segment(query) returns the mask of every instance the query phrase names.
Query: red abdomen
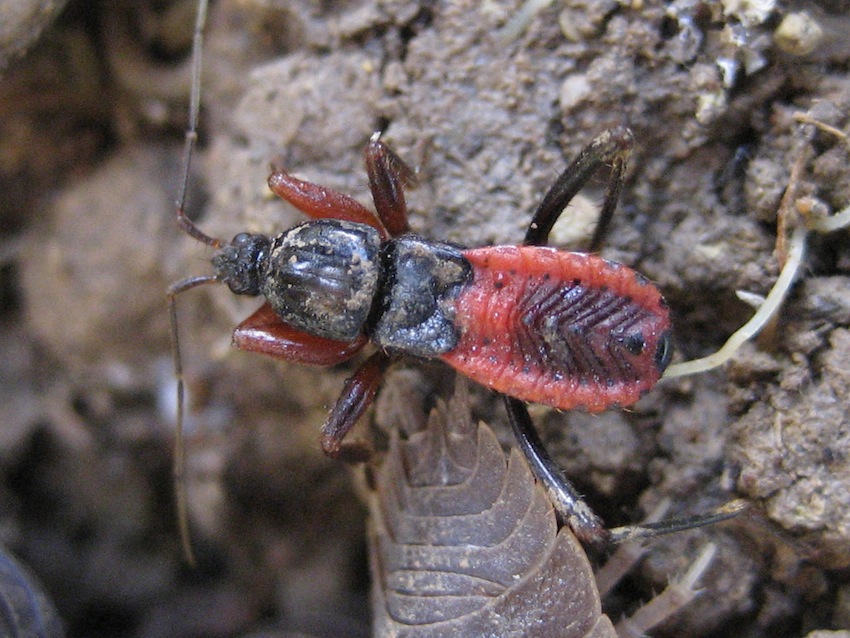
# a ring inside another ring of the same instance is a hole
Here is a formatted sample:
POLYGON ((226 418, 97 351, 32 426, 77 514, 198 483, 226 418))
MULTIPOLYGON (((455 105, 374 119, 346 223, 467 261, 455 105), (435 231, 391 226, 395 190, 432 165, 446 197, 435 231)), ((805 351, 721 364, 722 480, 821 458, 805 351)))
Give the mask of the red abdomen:
POLYGON ((582 407, 594 413, 616 405, 630 406, 657 382, 669 360, 669 316, 665 302, 656 287, 632 269, 589 254, 563 252, 547 247, 500 246, 467 250, 462 253, 473 266, 473 281, 458 295, 455 323, 462 335, 456 348, 440 357, 450 365, 481 384, 523 400, 545 404, 562 409, 582 407))

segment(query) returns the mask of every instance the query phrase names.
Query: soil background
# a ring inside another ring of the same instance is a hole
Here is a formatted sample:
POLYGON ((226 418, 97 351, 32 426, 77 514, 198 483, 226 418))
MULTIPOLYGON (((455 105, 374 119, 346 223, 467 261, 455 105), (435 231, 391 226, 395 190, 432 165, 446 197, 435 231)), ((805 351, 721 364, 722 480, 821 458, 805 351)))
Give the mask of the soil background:
MULTIPOLYGON (((171 474, 176 399, 164 289, 181 278, 210 272, 211 250, 188 238, 173 224, 190 88, 193 2, 71 2, 26 53, 3 51, 0 103, 0 540, 40 578, 70 636, 369 636, 368 572, 362 473, 321 456, 317 430, 355 363, 324 370, 284 364, 230 349, 230 332, 259 304, 215 286, 179 298, 180 335, 190 400, 187 485, 198 568, 190 570, 180 557, 171 474)), ((736 290, 766 295, 779 270, 777 211, 790 183, 790 207, 825 215, 849 205, 850 9, 845 2, 558 0, 525 14, 516 0, 221 0, 212 4, 206 29, 199 142, 189 181, 188 212, 209 235, 228 238, 241 231, 275 233, 302 218, 265 188, 270 163, 369 203, 362 149, 374 130, 419 172, 420 186, 407 197, 415 232, 471 246, 518 242, 544 190, 592 137, 612 126, 628 124, 637 138, 621 202, 603 255, 638 269, 661 288, 674 314, 677 361, 711 353, 753 313, 736 290)), ((846 404, 850 383, 850 258, 845 230, 827 236, 810 236, 803 274, 777 320, 726 367, 708 374, 660 384, 635 407, 594 416, 535 408, 532 414, 551 450, 611 526, 640 520, 666 497, 675 516, 703 512, 736 496, 752 500, 750 511, 730 523, 661 538, 608 602, 612 614, 628 613, 683 570, 709 539, 720 547, 699 599, 653 635, 795 638, 817 630, 850 631, 850 429, 846 404)), ((407 392, 414 421, 452 388, 452 375, 444 366, 411 362, 390 374, 383 392, 407 392)), ((553 231, 554 244, 579 250, 587 239, 604 187, 604 179, 586 189, 553 231)), ((511 444, 499 400, 476 387, 471 408, 511 444)), ((353 436, 375 437, 366 422, 353 436)), ((391 419, 378 401, 378 422, 391 419)))

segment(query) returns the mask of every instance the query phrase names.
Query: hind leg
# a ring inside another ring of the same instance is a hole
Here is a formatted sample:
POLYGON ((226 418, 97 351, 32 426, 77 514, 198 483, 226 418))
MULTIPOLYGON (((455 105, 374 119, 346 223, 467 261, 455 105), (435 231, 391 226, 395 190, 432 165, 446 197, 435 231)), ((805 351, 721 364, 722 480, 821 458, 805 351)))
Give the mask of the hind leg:
MULTIPOLYGON (((595 138, 562 173, 546 193, 530 222, 523 244, 528 245, 544 245, 548 243, 550 231, 569 203, 595 173, 605 166, 611 165, 611 172, 600 216, 589 247, 593 251, 599 247, 613 215, 623 183, 627 159, 633 145, 633 136, 629 129, 621 127, 603 133, 595 138)), ((504 396, 505 405, 518 445, 551 498, 562 523, 568 525, 584 544, 603 544, 609 540, 610 533, 599 518, 584 501, 571 483, 567 480, 558 464, 551 458, 536 431, 524 403, 512 397, 504 396)))

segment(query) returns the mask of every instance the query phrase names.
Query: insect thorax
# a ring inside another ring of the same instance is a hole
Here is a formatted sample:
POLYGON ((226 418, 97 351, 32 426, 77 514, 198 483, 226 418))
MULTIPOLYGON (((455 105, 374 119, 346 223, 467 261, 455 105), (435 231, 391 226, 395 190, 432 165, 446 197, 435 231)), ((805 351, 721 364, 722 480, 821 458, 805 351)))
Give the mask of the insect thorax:
POLYGON ((361 334, 370 311, 378 286, 381 237, 377 230, 367 225, 331 219, 323 219, 308 222, 292 228, 273 239, 263 293, 267 300, 283 321, 296 328, 317 336, 343 341, 352 341, 361 334))
POLYGON ((380 300, 380 313, 370 336, 380 346, 416 356, 433 357, 451 350, 458 344, 459 334, 455 322, 455 300, 462 289, 471 280, 472 268, 459 249, 449 244, 427 241, 414 235, 405 235, 387 243, 384 250, 383 263, 384 276, 380 300))

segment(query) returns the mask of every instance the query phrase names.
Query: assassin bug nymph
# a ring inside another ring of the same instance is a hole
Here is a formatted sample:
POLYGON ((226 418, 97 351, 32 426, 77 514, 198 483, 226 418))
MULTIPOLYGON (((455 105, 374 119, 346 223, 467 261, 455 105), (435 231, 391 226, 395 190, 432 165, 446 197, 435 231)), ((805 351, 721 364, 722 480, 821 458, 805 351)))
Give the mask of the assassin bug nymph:
MULTIPOLYGON (((191 93, 183 172, 176 212, 177 223, 190 237, 219 250, 212 260, 214 273, 176 281, 167 291, 177 386, 177 415, 174 462, 178 522, 185 555, 192 562, 183 474, 185 454, 183 448, 184 387, 176 311, 176 295, 202 284, 225 283, 237 294, 264 295, 267 302, 233 332, 235 346, 294 362, 330 365, 348 361, 371 340, 379 347, 348 380, 322 429, 321 446, 328 456, 356 460, 367 458, 370 449, 359 442, 344 442, 344 438, 371 403, 386 369, 401 355, 441 359, 469 377, 504 394, 505 405, 520 448, 549 494, 561 522, 569 525, 583 542, 596 544, 670 532, 732 517, 744 506, 739 500, 704 516, 608 530, 568 482, 539 439, 523 401, 538 402, 562 409, 584 407, 588 412, 632 405, 658 381, 670 360, 670 320, 664 300, 655 286, 632 269, 591 254, 565 252, 546 247, 551 229, 573 197, 599 169, 610 167, 609 181, 589 251, 598 250, 616 207, 633 141, 632 133, 623 126, 598 135, 560 175, 538 205, 522 245, 467 249, 410 234, 403 188, 415 184, 414 172, 374 134, 364 152, 376 215, 346 195, 300 180, 278 169, 268 178, 270 189, 313 219, 274 237, 241 233, 229 242, 206 235, 184 212, 199 112, 203 38, 208 0, 199 0, 192 42, 191 93)), ((720 365, 699 361, 685 375, 720 365)))
MULTIPOLYGON (((469 378, 506 395, 506 405, 519 442, 533 469, 552 495, 561 516, 585 542, 608 540, 611 534, 582 501, 547 455, 522 402, 531 401, 562 409, 582 408, 592 412, 632 405, 659 380, 670 360, 670 318, 660 291, 635 270, 589 253, 564 252, 545 246, 551 228, 575 194, 602 166, 612 167, 608 187, 590 249, 597 250, 616 205, 634 136, 621 126, 598 135, 565 170, 547 192, 534 215, 522 246, 495 246, 472 249, 425 239, 410 232, 403 188, 414 184, 414 172, 374 134, 365 148, 365 160, 377 216, 348 196, 298 179, 283 170, 275 169, 267 180, 272 191, 312 218, 274 237, 240 232, 230 243, 207 236, 178 207, 177 222, 191 236, 219 250, 212 260, 214 274, 179 281, 168 290, 175 345, 177 340, 174 296, 197 285, 221 281, 237 294, 265 296, 266 303, 234 330, 233 343, 239 348, 295 362, 324 365, 337 364, 354 357, 370 340, 379 347, 350 377, 322 429, 321 448, 330 457, 364 461, 370 450, 360 442, 344 442, 345 437, 371 403, 386 369, 402 355, 441 359, 469 378)), ((726 510, 719 515, 660 524, 665 532, 730 516, 726 510)), ((177 375, 181 377, 179 350, 175 347, 177 375)))
POLYGON ((272 191, 312 218, 275 237, 240 232, 230 243, 206 236, 178 209, 178 223, 193 237, 219 250, 212 260, 214 274, 180 281, 170 288, 170 297, 202 283, 223 282, 236 294, 266 297, 266 304, 234 330, 233 342, 237 347, 291 361, 325 365, 348 361, 371 339, 379 348, 348 382, 323 429, 322 448, 329 456, 360 460, 366 452, 359 443, 342 443, 346 434, 368 406, 387 366, 401 355, 441 359, 465 375, 501 393, 561 409, 584 408, 592 412, 632 404, 657 382, 670 360, 670 320, 662 295, 649 281, 631 269, 592 254, 566 252, 543 246, 560 213, 588 178, 602 166, 612 164, 612 175, 592 249, 596 248, 615 207, 632 138, 630 130, 621 127, 599 135, 562 174, 544 198, 531 223, 523 246, 495 246, 471 249, 425 239, 409 232, 403 187, 414 183, 413 171, 374 134, 364 152, 377 216, 349 197, 296 178, 276 168, 267 180, 272 191))

